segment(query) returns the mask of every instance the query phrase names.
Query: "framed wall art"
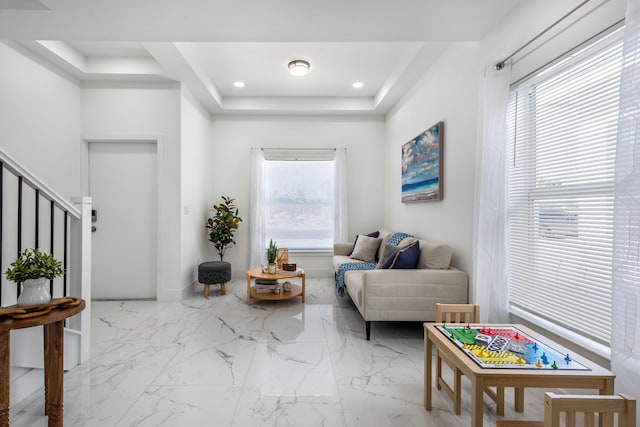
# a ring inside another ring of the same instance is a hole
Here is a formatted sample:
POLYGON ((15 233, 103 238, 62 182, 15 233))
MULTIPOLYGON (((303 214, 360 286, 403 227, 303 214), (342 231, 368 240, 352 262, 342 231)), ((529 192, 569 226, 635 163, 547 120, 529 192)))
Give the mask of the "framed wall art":
POLYGON ((439 122, 409 141, 402 145, 402 175, 401 179, 402 187, 401 191, 403 203, 437 200, 443 200, 443 122, 439 122))

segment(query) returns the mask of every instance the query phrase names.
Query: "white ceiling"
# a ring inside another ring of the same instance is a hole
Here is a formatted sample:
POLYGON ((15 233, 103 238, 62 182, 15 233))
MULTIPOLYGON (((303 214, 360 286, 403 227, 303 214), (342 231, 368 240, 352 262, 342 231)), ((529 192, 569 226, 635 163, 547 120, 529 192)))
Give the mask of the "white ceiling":
POLYGON ((451 42, 479 40, 524 0, 270 0, 181 0, 110 0, 0 0, 0 39, 15 40, 83 81, 117 80, 122 81, 181 81, 212 114, 385 114, 415 83, 451 42), (292 77, 287 72, 287 62, 302 58, 312 64, 307 77, 292 77), (234 81, 244 81, 245 87, 240 89, 233 86, 234 81), (361 89, 351 87, 356 80, 364 83, 361 89))

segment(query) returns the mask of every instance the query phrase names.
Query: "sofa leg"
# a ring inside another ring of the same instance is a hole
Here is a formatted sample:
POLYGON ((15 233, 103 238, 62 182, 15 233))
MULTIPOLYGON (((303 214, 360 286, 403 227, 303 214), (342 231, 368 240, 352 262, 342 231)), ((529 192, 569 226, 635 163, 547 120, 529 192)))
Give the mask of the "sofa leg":
POLYGON ((369 341, 370 339, 371 321, 365 321, 366 336, 366 340, 369 341))

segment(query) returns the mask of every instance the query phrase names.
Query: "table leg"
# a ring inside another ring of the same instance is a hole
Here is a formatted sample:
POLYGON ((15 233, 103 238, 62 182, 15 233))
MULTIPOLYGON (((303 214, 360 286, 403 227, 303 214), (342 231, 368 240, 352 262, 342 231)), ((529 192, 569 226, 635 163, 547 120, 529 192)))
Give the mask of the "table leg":
POLYGON ((9 400, 10 377, 10 331, 8 330, 0 330, 0 392, 0 427, 9 427, 9 406, 10 398, 9 400))
POLYGON ((497 415, 502 416, 504 416, 504 411, 505 407, 504 400, 505 402, 504 395, 504 389, 506 389, 502 386, 497 386, 496 389, 496 411, 497 415))
POLYGON ((64 320, 44 325, 44 356, 45 378, 45 413, 48 417, 48 427, 63 427, 63 361, 64 333, 63 328, 64 320))
MULTIPOLYGON (((599 420, 599 427, 609 427, 613 426, 613 413, 600 413, 599 420)), ((610 379, 605 379, 604 387, 598 391, 600 395, 614 395, 614 379, 612 378, 610 379)))
POLYGON ((482 379, 475 376, 471 376, 471 397, 472 401, 471 414, 471 427, 483 427, 483 401, 484 385, 482 379))
POLYGON ((302 303, 306 302, 305 301, 305 274, 303 273, 301 277, 302 287, 302 291, 301 295, 302 299, 302 303))
POLYGON ((514 408, 516 412, 520 412, 520 413, 524 412, 524 387, 515 387, 514 390, 514 408))
POLYGON ((47 363, 48 345, 47 343, 51 340, 50 333, 51 329, 44 325, 43 327, 44 349, 44 364, 43 368, 44 378, 44 387, 45 415, 47 416, 49 415, 47 402, 49 402, 49 385, 46 379, 50 378, 50 370, 51 366, 47 363))
POLYGON ((430 411, 432 408, 432 344, 429 338, 427 329, 425 327, 424 332, 424 352, 425 356, 424 365, 424 406, 427 411, 430 411))
POLYGON ((251 303, 251 277, 248 273, 247 275, 247 304, 250 305, 251 303))

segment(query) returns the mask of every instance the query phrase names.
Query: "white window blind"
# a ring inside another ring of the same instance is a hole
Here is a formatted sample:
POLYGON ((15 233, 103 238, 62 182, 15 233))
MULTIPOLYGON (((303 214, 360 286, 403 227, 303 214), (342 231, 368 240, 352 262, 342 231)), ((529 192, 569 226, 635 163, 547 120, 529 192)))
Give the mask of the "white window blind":
POLYGON ((272 239, 280 246, 295 250, 328 250, 333 248, 335 211, 335 163, 334 158, 335 150, 303 150, 265 149, 264 183, 265 193, 264 197, 265 235, 265 243, 272 239))
POLYGON ((509 126, 510 140, 508 194, 510 304, 608 346, 611 326, 611 270, 612 248, 613 178, 622 52, 622 31, 618 30, 582 49, 575 52, 513 88, 511 94, 509 126))

